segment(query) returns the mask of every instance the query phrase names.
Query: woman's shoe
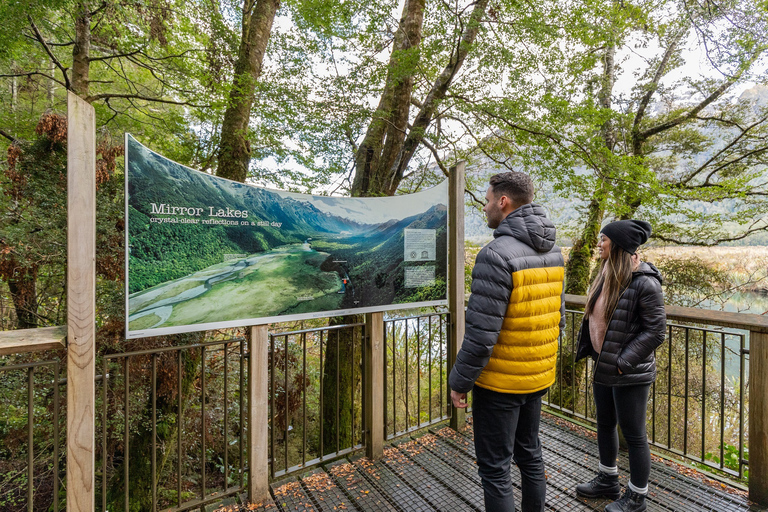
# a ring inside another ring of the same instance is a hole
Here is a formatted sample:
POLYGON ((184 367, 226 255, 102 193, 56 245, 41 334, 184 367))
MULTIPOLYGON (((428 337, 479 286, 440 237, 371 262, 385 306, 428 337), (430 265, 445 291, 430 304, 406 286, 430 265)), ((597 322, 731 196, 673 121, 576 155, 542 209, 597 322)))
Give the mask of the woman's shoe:
POLYGON ((605 512, 641 512, 646 511, 646 502, 645 504, 646 495, 637 493, 628 488, 620 499, 606 506, 605 512))
POLYGON ((616 499, 621 495, 621 489, 618 480, 618 475, 610 475, 599 471, 597 476, 588 482, 576 485, 576 491, 579 496, 590 498, 597 498, 602 497, 616 499))

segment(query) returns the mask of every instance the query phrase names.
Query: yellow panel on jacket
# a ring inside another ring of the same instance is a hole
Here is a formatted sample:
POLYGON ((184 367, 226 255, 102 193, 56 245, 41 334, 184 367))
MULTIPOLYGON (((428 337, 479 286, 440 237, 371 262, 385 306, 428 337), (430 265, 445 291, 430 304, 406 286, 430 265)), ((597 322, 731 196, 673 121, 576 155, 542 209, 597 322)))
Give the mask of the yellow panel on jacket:
POLYGON ((547 267, 521 270, 512 273, 513 289, 499 336, 489 361, 476 382, 478 386, 498 392, 523 394, 532 393, 546 388, 554 384, 559 332, 561 298, 564 274, 564 267, 547 267))

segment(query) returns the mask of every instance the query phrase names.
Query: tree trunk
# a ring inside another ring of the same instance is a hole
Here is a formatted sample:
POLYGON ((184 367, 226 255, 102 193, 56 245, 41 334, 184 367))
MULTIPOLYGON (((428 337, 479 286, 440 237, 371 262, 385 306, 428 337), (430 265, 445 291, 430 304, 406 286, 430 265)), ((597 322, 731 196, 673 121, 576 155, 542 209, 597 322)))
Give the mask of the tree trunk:
MULTIPOLYGON (((362 442, 353 430, 353 424, 359 428, 361 416, 361 403, 354 404, 354 397, 362 379, 361 365, 362 357, 362 342, 356 334, 357 330, 352 327, 331 331, 326 341, 325 356, 323 362, 323 387, 322 391, 323 401, 323 455, 337 451, 337 447, 341 449, 353 446, 355 441, 362 442), (358 421, 354 422, 355 417, 358 421)), ((361 322, 363 318, 359 315, 331 318, 330 325, 346 325, 361 322)))
MULTIPOLYGON (((565 271, 566 277, 566 293, 581 295, 586 294, 590 280, 590 269, 604 214, 604 210, 602 206, 605 184, 604 178, 599 178, 598 186, 594 192, 588 208, 587 219, 579 239, 575 241, 570 253, 565 271)), ((602 83, 598 98, 602 109, 610 109, 612 92, 615 81, 615 46, 612 42, 607 48, 604 58, 604 70, 602 83)), ((609 152, 613 152, 616 142, 615 128, 609 118, 601 128, 601 134, 609 152)))
POLYGON ((408 120, 415 75, 418 64, 418 48, 421 43, 425 0, 406 0, 398 28, 396 32, 385 87, 364 139, 358 148, 355 160, 355 177, 352 188, 352 196, 393 195, 398 186, 391 181, 390 170, 395 164, 404 143, 408 127, 408 120))
MULTIPOLYGON (((158 457, 156 477, 159 479, 176 450, 176 440, 178 435, 184 435, 184 430, 178 418, 178 401, 181 400, 182 417, 186 416, 188 406, 196 389, 194 385, 199 379, 201 359, 199 350, 194 349, 183 352, 183 366, 179 369, 175 361, 169 362, 169 366, 176 366, 178 371, 183 371, 180 397, 167 389, 158 389, 156 411, 158 422, 156 431, 158 451, 165 447, 165 451, 158 457)), ((153 510, 152 495, 152 467, 151 463, 152 445, 152 402, 148 399, 142 411, 142 418, 133 421, 137 426, 137 431, 130 435, 128 460, 130 473, 129 488, 130 501, 129 506, 130 511, 153 510)), ((107 500, 110 510, 122 510, 124 506, 124 467, 126 454, 122 454, 124 459, 113 471, 113 476, 109 482, 107 500)), ((190 344, 203 341, 204 333, 192 333, 188 335, 177 336, 180 344, 190 344)), ((131 368, 132 373, 136 375, 136 368, 131 368)), ((190 442, 186 439, 182 439, 182 444, 190 442)), ((158 480, 158 488, 164 485, 158 480)), ((177 377, 169 381, 177 382, 177 377)))
POLYGON ((72 52, 73 57, 72 76, 71 86, 74 93, 83 98, 88 97, 89 93, 90 39, 91 35, 90 28, 90 15, 89 8, 86 2, 82 2, 77 5, 77 13, 75 23, 75 40, 72 52))
POLYGON ((240 182, 244 182, 247 177, 251 151, 248 136, 248 128, 254 97, 256 83, 261 73, 262 64, 272 26, 279 4, 278 0, 245 0, 243 8, 242 37, 235 66, 233 83, 230 92, 228 105, 223 119, 218 161, 217 176, 240 182))
POLYGON ((603 211, 599 199, 593 198, 589 205, 586 222, 580 238, 576 241, 571 249, 565 272, 565 293, 579 295, 586 295, 591 276, 590 269, 594 250, 596 246, 603 215, 603 211))
POLYGON ((426 132, 433 120, 439 104, 445 97, 455 77, 476 40, 480 25, 490 0, 477 0, 462 34, 451 54, 449 61, 433 85, 407 133, 401 133, 406 125, 399 125, 389 117, 407 113, 410 106, 412 92, 405 96, 405 90, 413 88, 402 80, 408 75, 415 73, 415 67, 403 66, 401 60, 408 55, 398 44, 410 45, 410 38, 415 38, 417 29, 420 44, 424 8, 423 1, 408 0, 404 6, 403 15, 395 40, 395 46, 390 60, 388 80, 365 139, 357 151, 355 162, 355 176, 352 188, 352 196, 394 195, 413 156, 421 143, 426 132), (399 33, 408 36, 404 41, 398 38, 399 33), (398 75, 393 75, 397 69, 398 75))
MULTIPOLYGON (((28 268, 12 268, 10 274, 2 277, 7 281, 17 317, 17 328, 21 329, 34 328, 38 327, 36 285, 38 269, 37 266, 28 268)), ((9 264, 10 268, 15 266, 13 260, 9 264)))

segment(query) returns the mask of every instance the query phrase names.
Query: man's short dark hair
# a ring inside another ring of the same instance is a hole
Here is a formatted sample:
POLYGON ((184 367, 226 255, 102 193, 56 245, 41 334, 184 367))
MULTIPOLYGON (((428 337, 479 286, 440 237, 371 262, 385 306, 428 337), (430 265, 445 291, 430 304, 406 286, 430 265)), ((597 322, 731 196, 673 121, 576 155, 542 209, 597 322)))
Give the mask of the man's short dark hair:
POLYGON ((531 203, 534 197, 534 188, 532 180, 527 174, 521 172, 511 171, 510 172, 500 173, 492 176, 489 181, 493 192, 496 196, 505 195, 514 203, 519 206, 531 203))

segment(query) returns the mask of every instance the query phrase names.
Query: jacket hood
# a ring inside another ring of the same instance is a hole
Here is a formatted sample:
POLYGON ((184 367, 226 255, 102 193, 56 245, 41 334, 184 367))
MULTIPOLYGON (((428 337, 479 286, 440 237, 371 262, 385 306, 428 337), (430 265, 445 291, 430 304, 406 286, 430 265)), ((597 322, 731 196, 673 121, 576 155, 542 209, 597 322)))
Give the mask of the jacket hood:
POLYGON ((633 273, 633 277, 636 277, 640 275, 648 275, 653 277, 659 281, 659 283, 663 283, 663 278, 660 272, 652 263, 646 262, 641 262, 637 269, 633 273))
POLYGON ((494 237, 505 236, 512 236, 540 253, 547 253, 555 246, 556 229, 553 223, 546 216, 544 208, 532 203, 521 206, 509 214, 494 231, 494 237))

